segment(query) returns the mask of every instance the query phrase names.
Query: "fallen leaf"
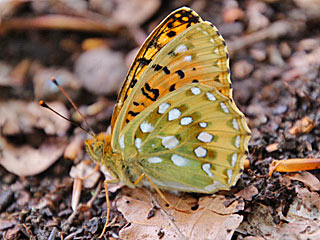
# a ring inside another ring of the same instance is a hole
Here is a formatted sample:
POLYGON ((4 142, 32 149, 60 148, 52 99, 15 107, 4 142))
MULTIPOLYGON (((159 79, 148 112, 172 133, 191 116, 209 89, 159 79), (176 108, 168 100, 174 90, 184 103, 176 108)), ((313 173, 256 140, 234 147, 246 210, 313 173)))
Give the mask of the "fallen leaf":
POLYGON ((312 174, 306 171, 304 171, 300 173, 291 174, 284 176, 284 178, 288 178, 292 180, 296 180, 302 182, 307 186, 313 191, 320 191, 320 182, 318 178, 312 174))
POLYGON ((0 136, 0 163, 6 170, 19 176, 30 176, 38 174, 44 171, 56 161, 63 153, 66 143, 66 139, 61 137, 59 138, 53 137, 47 140, 38 148, 34 148, 28 145, 22 145, 16 146, 8 142, 4 137, 0 136))
POLYGON ((57 95, 62 96, 57 86, 51 82, 51 78, 54 77, 57 81, 65 90, 68 94, 71 99, 75 99, 75 97, 79 92, 81 85, 75 75, 65 68, 47 68, 35 62, 31 64, 31 69, 30 71, 33 76, 33 81, 35 97, 36 100, 45 99, 52 99, 57 95))
POLYGON ((73 178, 78 178, 83 180, 83 186, 86 188, 91 188, 95 185, 99 179, 101 175, 99 172, 100 171, 95 170, 95 167, 91 165, 91 160, 87 161, 82 161, 78 164, 77 165, 72 167, 70 172, 70 176, 73 178))
POLYGON ((306 116, 307 117, 302 118, 302 119, 295 122, 294 126, 289 129, 290 134, 295 135, 301 133, 309 133, 315 126, 315 124, 313 120, 306 116))
POLYGON ((82 158, 83 160, 83 151, 82 151, 85 139, 85 135, 81 129, 76 129, 80 131, 75 131, 74 135, 66 147, 64 154, 64 158, 67 159, 71 160, 75 162, 79 162, 82 158))
POLYGON ((80 55, 75 64, 75 73, 82 85, 89 91, 96 94, 105 95, 117 92, 120 87, 121 83, 125 77, 127 70, 125 66, 123 54, 119 52, 112 51, 108 49, 104 48, 96 48, 85 52, 80 55))
POLYGON ((226 207, 225 204, 226 198, 221 195, 213 197, 209 196, 201 197, 197 203, 196 199, 189 196, 181 197, 165 192, 166 198, 175 206, 180 209, 189 210, 189 212, 184 212, 178 211, 170 207, 166 207, 164 202, 157 193, 149 194, 146 189, 133 189, 124 188, 125 196, 121 197, 117 202, 117 208, 124 216, 130 224, 128 227, 122 229, 119 234, 121 239, 158 239, 160 234, 163 239, 231 239, 234 232, 241 222, 243 217, 235 213, 244 209, 244 205, 242 201, 234 201, 230 206, 226 207), (152 198, 157 199, 156 201, 160 203, 160 210, 156 211, 153 217, 148 218, 149 213, 153 208, 152 198))
MULTIPOLYGON (((2 130, 2 134, 5 135, 28 134, 33 132, 35 128, 42 129, 48 135, 53 135, 64 136, 69 127, 70 123, 61 118, 57 117, 54 113, 42 108, 38 103, 34 102, 28 102, 17 100, 12 100, 5 102, 0 102, 0 126, 2 130)), ((66 108, 62 103, 56 102, 51 102, 47 104, 49 105, 58 112, 67 117, 68 117, 68 112, 66 108)))
POLYGON ((244 199, 248 201, 251 201, 255 195, 256 196, 258 194, 258 190, 255 186, 251 185, 247 187, 235 194, 235 196, 240 196, 244 199))
POLYGON ((129 1, 125 0, 117 0, 117 3, 113 9, 112 14, 115 21, 129 27, 135 26, 139 26, 152 16, 158 10, 160 6, 160 1, 158 0, 133 0, 129 1))

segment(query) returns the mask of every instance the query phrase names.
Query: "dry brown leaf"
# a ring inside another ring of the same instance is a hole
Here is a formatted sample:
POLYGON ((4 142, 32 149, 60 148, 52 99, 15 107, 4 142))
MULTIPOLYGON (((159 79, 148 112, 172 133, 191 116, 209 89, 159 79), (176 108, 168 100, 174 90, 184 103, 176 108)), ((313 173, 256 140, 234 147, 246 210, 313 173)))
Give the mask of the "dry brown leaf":
POLYGON ((79 80, 87 90, 93 93, 103 95, 110 94, 118 91, 120 87, 121 83, 125 77, 127 69, 125 66, 123 54, 119 52, 112 51, 108 49, 104 48, 97 48, 92 50, 82 53, 78 59, 75 64, 75 73, 79 80))
POLYGON ((95 167, 91 165, 91 160, 87 161, 82 161, 78 164, 77 165, 72 167, 70 172, 70 176, 73 178, 76 178, 83 179, 83 186, 86 188, 91 188, 96 184, 99 179, 101 175, 99 171, 95 170, 95 167))
POLYGON ((70 173, 70 175, 74 180, 72 197, 72 201, 71 206, 74 211, 76 210, 79 203, 82 189, 82 185, 86 188, 92 188, 97 183, 100 178, 101 175, 99 171, 91 164, 91 160, 87 160, 89 161, 82 161, 78 164, 77 165, 72 167, 70 173))
POLYGON ((319 19, 320 17, 320 0, 294 0, 295 4, 303 10, 309 17, 319 19))
POLYGON ((71 160, 75 162, 79 162, 82 158, 83 160, 83 153, 82 149, 84 144, 85 139, 85 135, 81 129, 76 129, 80 131, 76 131, 72 138, 66 147, 64 154, 64 158, 67 159, 71 160))
POLYGON ((251 185, 247 187, 235 194, 235 196, 240 196, 244 199, 248 201, 251 201, 253 197, 257 195, 258 194, 258 190, 255 186, 251 185))
POLYGON ((281 220, 285 220, 280 224, 276 225, 273 217, 269 208, 262 204, 256 203, 249 214, 246 221, 241 223, 241 224, 237 231, 246 234, 263 237, 265 239, 288 239, 297 240, 320 239, 320 227, 319 214, 320 198, 317 192, 311 192, 307 189, 296 186, 296 191, 298 194, 290 206, 287 216, 282 216, 282 208, 281 206, 276 210, 281 220))
POLYGON ((244 240, 265 240, 265 238, 258 236, 248 236, 244 238, 242 239, 244 240))
POLYGON ((1 21, 1 20, 12 15, 18 10, 21 5, 24 5, 27 0, 19 0, 21 1, 13 0, 7 0, 3 1, 4 0, 0 1, 0 23, 1 21))
MULTIPOLYGON (((47 135, 53 135, 64 136, 69 127, 70 123, 59 117, 47 110, 42 108, 38 103, 34 102, 26 103, 28 102, 17 100, 13 100, 5 102, 0 102, 0 126, 4 135, 12 135, 24 133, 24 134, 28 134, 33 132, 34 128, 43 129, 47 135)), ((67 117, 68 117, 68 111, 64 105, 58 102, 47 103, 58 112, 67 117)))
POLYGON ((58 94, 60 96, 62 96, 57 86, 52 83, 51 78, 54 77, 58 82, 66 91, 71 98, 74 99, 76 94, 80 91, 78 91, 81 87, 81 85, 74 75, 68 70, 64 68, 46 68, 35 62, 31 67, 31 71, 33 75, 33 80, 35 96, 35 100, 45 99, 49 99, 58 94))
POLYGON ((252 0, 250 1, 248 1, 247 12, 247 14, 249 22, 248 30, 251 31, 256 31, 265 27, 269 25, 269 20, 264 14, 268 9, 268 5, 265 3, 260 1, 252 0))
POLYGON ((131 1, 123 0, 117 0, 115 6, 116 6, 113 10, 113 17, 115 21, 129 27, 135 26, 139 26, 149 18, 159 9, 160 5, 160 1, 158 0, 129 0, 131 1))
POLYGON ((10 86, 12 85, 11 80, 10 73, 12 70, 12 66, 8 65, 6 62, 2 61, 0 61, 0 86, 10 86))
POLYGON ((312 174, 306 171, 304 171, 300 173, 291 174, 284 176, 284 178, 288 178, 292 180, 297 180, 304 183, 307 186, 313 191, 320 191, 320 182, 318 178, 312 174))
POLYGON ((319 216, 320 206, 320 197, 318 193, 309 191, 307 188, 303 188, 299 186, 296 186, 295 189, 298 194, 294 201, 291 205, 287 215, 285 219, 288 221, 292 222, 296 221, 300 219, 307 219, 312 221, 313 220, 317 219, 318 221, 318 225, 320 226, 319 216))
POLYGON ((62 138, 52 138, 46 141, 38 148, 34 148, 28 145, 16 146, 8 142, 4 137, 0 136, 0 153, 1 151, 0 159, 0 163, 6 170, 19 176, 30 176, 38 174, 44 171, 56 161, 63 153, 66 143, 66 139, 62 138))
POLYGON ((26 79, 26 75, 28 72, 31 63, 30 59, 26 59, 28 58, 21 60, 14 68, 11 72, 10 74, 11 80, 11 85, 14 86, 23 87, 23 83, 24 84, 26 79))
POLYGON ((307 116, 306 116, 302 118, 302 119, 295 122, 294 126, 289 129, 290 134, 295 135, 295 134, 304 133, 309 133, 315 126, 315 122, 307 116))
POLYGON ((273 152, 279 150, 279 143, 271 143, 273 144, 269 144, 269 145, 265 147, 265 150, 270 153, 271 152, 273 152))
POLYGON ((125 195, 117 201, 117 205, 118 209, 124 216, 131 225, 119 231, 121 239, 158 239, 159 235, 164 236, 160 239, 231 239, 234 232, 241 222, 243 217, 235 213, 244 208, 243 202, 239 201, 235 201, 227 207, 225 206, 226 198, 220 195, 214 197, 208 196, 202 197, 199 201, 189 196, 181 197, 165 192, 164 194, 169 201, 180 209, 187 209, 191 211, 188 213, 177 211, 170 207, 165 207, 164 201, 160 199, 158 193, 153 193, 151 198, 150 192, 145 189, 133 189, 124 188, 125 195), (154 216, 148 218, 153 207, 152 198, 157 199, 161 206, 161 210, 155 210, 154 216), (192 205, 195 210, 191 210, 192 205))

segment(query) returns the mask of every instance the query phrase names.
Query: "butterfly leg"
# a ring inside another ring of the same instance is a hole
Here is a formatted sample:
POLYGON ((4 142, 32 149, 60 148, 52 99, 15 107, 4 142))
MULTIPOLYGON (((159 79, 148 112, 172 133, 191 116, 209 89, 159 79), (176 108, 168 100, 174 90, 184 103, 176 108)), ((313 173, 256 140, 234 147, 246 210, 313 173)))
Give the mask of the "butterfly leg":
POLYGON ((102 232, 99 236, 98 238, 102 238, 106 230, 106 229, 108 226, 110 214, 110 204, 108 192, 108 184, 112 184, 120 182, 119 181, 119 179, 115 178, 116 179, 106 180, 104 182, 105 194, 106 198, 107 208, 107 215, 105 224, 102 232))
POLYGON ((144 177, 149 181, 152 186, 160 196, 166 203, 177 211, 182 212, 188 213, 190 211, 186 210, 180 209, 176 207, 171 203, 167 199, 163 194, 161 191, 151 179, 151 178, 144 173, 142 173, 138 179, 134 182, 134 185, 137 185, 144 177))
POLYGON ((311 159, 292 159, 284 160, 278 161, 280 160, 274 160, 271 164, 269 168, 269 176, 272 176, 273 171, 286 172, 292 172, 310 170, 319 169, 320 167, 320 159, 313 159, 309 158, 311 159))

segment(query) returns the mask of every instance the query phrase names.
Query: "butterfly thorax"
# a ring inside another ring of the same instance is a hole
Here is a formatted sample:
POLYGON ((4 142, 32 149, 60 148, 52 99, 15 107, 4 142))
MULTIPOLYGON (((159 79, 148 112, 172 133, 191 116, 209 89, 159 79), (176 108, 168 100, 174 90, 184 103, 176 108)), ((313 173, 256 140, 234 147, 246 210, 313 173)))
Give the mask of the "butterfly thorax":
MULTIPOLYGON (((120 180, 128 186, 130 187, 134 187, 133 183, 135 180, 133 176, 137 175, 138 173, 133 174, 129 171, 137 168, 130 168, 130 164, 128 159, 125 163, 121 154, 113 151, 111 145, 111 134, 100 133, 92 138, 85 141, 85 145, 86 151, 90 158, 97 163, 104 165, 113 177, 120 180)), ((141 175, 140 171, 139 172, 141 175)))

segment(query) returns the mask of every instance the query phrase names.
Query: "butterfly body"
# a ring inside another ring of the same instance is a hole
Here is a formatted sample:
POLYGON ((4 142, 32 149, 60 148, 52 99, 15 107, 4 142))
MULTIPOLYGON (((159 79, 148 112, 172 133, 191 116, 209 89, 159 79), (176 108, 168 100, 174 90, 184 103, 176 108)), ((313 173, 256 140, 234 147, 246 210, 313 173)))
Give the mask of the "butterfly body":
MULTIPOLYGON (((111 123, 111 134, 100 134, 86 141, 86 150, 92 159, 105 165, 112 175, 130 187, 135 187, 135 183, 143 173, 160 189, 205 193, 212 193, 221 189, 226 189, 235 184, 240 175, 244 160, 247 154, 250 131, 246 123, 244 116, 233 101, 229 67, 229 58, 224 41, 214 26, 208 22, 203 21, 194 11, 188 8, 181 8, 170 14, 151 34, 141 48, 129 72, 118 97, 111 123)), ((146 185, 146 181, 141 181, 142 185, 146 185)))

